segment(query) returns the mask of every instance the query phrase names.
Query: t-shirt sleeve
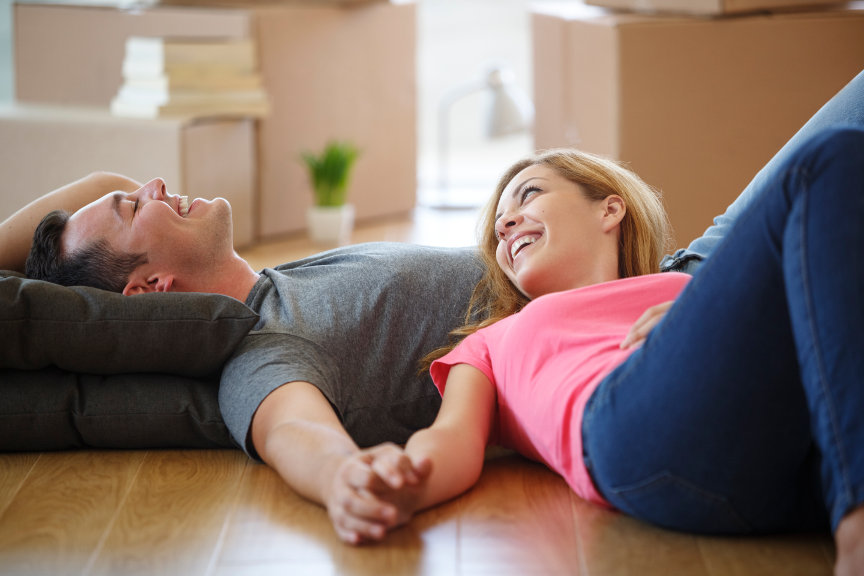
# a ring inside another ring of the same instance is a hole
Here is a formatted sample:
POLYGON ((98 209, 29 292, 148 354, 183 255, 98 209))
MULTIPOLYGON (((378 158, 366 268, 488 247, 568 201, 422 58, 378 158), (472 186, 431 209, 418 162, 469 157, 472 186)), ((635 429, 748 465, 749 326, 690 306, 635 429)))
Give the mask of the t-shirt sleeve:
POLYGON ((481 330, 468 336, 450 352, 433 363, 430 368, 430 374, 439 393, 443 395, 450 369, 457 364, 468 364, 480 370, 491 382, 495 382, 489 350, 487 335, 485 330, 481 330))
POLYGON ((219 405, 226 425, 236 442, 253 458, 260 459, 252 443, 251 434, 251 423, 257 408, 271 392, 288 382, 304 381, 315 385, 335 407, 339 403, 337 382, 339 378, 337 366, 320 348, 303 339, 282 334, 265 333, 247 336, 223 368, 219 392, 219 405))

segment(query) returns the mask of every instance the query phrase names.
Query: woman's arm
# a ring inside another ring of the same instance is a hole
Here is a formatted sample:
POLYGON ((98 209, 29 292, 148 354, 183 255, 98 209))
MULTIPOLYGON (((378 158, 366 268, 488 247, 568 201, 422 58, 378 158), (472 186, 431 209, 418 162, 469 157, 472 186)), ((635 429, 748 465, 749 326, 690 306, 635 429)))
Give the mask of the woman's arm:
POLYGON ((424 468, 424 461, 431 463, 431 472, 421 485, 413 505, 413 512, 427 508, 453 498, 467 491, 478 481, 481 473, 494 412, 496 395, 494 386, 481 371, 467 364, 459 364, 450 369, 439 415, 431 427, 417 432, 411 438, 404 449, 416 468, 424 468))
MULTIPOLYGON (((409 440, 405 447, 405 453, 419 479, 416 483, 404 482, 403 493, 395 498, 385 498, 398 508, 400 517, 410 517, 416 512, 456 497, 476 484, 482 470, 495 408, 495 387, 481 371, 467 364, 458 364, 450 369, 440 412, 431 427, 416 432, 409 440)), ((385 476, 388 471, 375 468, 379 475, 385 476)))
POLYGON ((63 210, 73 212, 106 194, 119 190, 131 193, 141 187, 139 183, 122 175, 105 172, 96 172, 53 191, 31 202, 16 212, 0 224, 0 269, 23 272, 26 259, 29 253, 34 231, 43 217, 52 210, 63 210))

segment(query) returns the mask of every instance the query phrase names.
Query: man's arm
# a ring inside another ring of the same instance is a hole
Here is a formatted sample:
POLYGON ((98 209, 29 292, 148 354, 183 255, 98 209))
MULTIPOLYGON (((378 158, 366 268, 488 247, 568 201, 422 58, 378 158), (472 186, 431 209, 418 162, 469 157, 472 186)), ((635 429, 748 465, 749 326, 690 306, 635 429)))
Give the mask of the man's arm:
POLYGON ((0 269, 23 272, 25 263, 31 247, 33 233, 43 217, 52 210, 63 210, 73 212, 111 192, 118 191, 132 192, 141 187, 139 183, 122 175, 105 172, 96 172, 53 191, 31 202, 16 212, 0 224, 0 269))
POLYGON ((392 508, 356 492, 345 478, 373 476, 368 460, 347 433, 327 399, 313 384, 298 381, 285 384, 268 395, 258 408, 252 420, 252 441, 259 456, 281 476, 300 495, 327 508, 341 539, 355 543, 384 536, 379 525, 392 525, 392 508), (347 505, 363 507, 350 515, 364 518, 346 523, 337 523, 334 518, 346 516, 342 507, 347 505))

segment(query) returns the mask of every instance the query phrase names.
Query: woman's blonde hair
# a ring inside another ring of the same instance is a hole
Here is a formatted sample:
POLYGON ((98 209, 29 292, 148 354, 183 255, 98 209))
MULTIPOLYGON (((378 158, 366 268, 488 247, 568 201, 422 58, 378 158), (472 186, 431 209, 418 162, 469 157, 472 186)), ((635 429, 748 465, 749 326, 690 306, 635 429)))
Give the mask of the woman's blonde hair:
POLYGON ((432 352, 423 359, 423 368, 428 369, 432 362, 447 353, 464 337, 480 329, 517 312, 530 301, 514 286, 498 265, 496 258, 498 240, 495 230, 495 217, 500 196, 513 178, 524 169, 536 165, 547 166, 566 179, 578 185, 588 199, 601 200, 611 195, 618 195, 624 200, 626 211, 620 226, 618 264, 619 277, 623 278, 659 272, 659 263, 667 248, 671 235, 671 227, 659 194, 634 173, 612 160, 578 150, 561 148, 544 151, 514 163, 501 177, 494 193, 481 212, 478 231, 478 243, 485 270, 473 293, 464 325, 452 332, 453 343, 432 352))

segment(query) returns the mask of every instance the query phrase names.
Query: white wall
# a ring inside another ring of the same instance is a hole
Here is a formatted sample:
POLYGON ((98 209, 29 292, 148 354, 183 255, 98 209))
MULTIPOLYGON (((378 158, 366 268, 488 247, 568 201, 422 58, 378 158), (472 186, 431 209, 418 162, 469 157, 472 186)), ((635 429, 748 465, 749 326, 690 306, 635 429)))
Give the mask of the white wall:
MULTIPOLYGON (((437 188, 438 166, 438 106, 442 97, 455 87, 473 81, 483 79, 489 67, 498 64, 508 66, 515 72, 517 85, 531 98, 532 72, 529 0, 418 0, 418 174, 421 202, 427 197, 433 203, 439 192, 437 188)), ((531 152, 534 139, 528 134, 492 141, 486 139, 483 132, 488 94, 477 94, 453 106, 450 123, 450 151, 448 158, 450 193, 461 197, 470 196, 482 200, 490 193, 500 173, 513 161, 531 152)))

